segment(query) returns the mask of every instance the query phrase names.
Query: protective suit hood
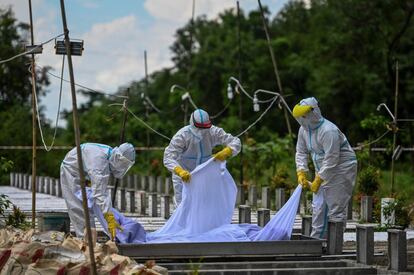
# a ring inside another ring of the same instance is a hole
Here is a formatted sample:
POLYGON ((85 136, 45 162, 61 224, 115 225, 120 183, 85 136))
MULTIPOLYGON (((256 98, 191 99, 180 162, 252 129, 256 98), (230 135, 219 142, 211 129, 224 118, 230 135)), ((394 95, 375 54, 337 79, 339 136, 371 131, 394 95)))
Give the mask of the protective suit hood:
POLYGON ((305 129, 309 129, 310 128, 312 130, 317 128, 323 123, 324 119, 321 114, 321 113, 320 109, 318 105, 318 101, 313 97, 309 97, 300 101, 298 105, 301 106, 309 106, 313 108, 305 115, 297 118, 296 118, 300 125, 304 127, 305 129))
POLYGON ((128 143, 124 143, 119 146, 120 147, 115 147, 112 151, 112 153, 109 159, 109 161, 110 169, 115 178, 122 178, 133 165, 135 162, 135 150, 132 144, 128 143))

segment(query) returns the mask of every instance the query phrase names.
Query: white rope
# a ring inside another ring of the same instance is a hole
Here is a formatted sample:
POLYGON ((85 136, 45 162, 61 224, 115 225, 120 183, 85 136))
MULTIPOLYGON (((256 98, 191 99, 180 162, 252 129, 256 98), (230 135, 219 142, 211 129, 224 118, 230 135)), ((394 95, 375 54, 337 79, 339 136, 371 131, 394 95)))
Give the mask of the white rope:
MULTIPOLYGON (((57 132, 58 124, 60 113, 61 102, 63 85, 62 79, 60 84, 59 99, 58 108, 57 112, 55 126, 53 137, 51 144, 49 147, 47 146, 44 137, 42 127, 40 119, 39 106, 37 96, 36 83, 32 83, 33 86, 34 84, 34 95, 36 107, 38 125, 41 137, 42 142, 45 149, 48 152, 52 149, 54 144, 57 132)), ((62 64, 61 75, 63 76, 64 71, 65 55, 63 55, 62 64)), ((31 68, 29 68, 29 71, 31 71, 31 68)))
POLYGON ((153 108, 157 113, 161 113, 162 111, 154 105, 154 104, 148 96, 145 96, 146 101, 148 102, 152 109, 153 108))
POLYGON ((65 35, 62 33, 44 42, 29 50, 14 56, 5 60, 0 60, 0 64, 3 64, 13 60, 21 56, 32 53, 34 51, 44 45, 59 37, 65 35))
MULTIPOLYGON (((143 120, 137 116, 128 108, 123 104, 115 103, 108 105, 111 106, 122 106, 121 110, 125 109, 136 119, 140 122, 146 127, 158 135, 168 140, 172 139, 168 137, 154 129, 148 124, 143 120)), ((262 114, 251 124, 243 131, 239 134, 236 136, 238 137, 242 136, 244 134, 248 131, 260 121, 264 116, 271 108, 277 100, 279 96, 276 96, 272 98, 272 102, 270 104, 262 114)))
MULTIPOLYGON (((230 77, 229 80, 236 82, 236 89, 238 90, 240 89, 249 99, 253 101, 254 99, 244 88, 240 83, 240 81, 234 77, 230 77)), ((267 103, 272 101, 273 99, 273 97, 267 100, 258 100, 258 103, 267 103)), ((258 91, 265 91, 267 90, 259 89, 253 92, 256 93, 258 91)))
POLYGON ((148 124, 143 120, 137 116, 128 108, 123 104, 115 103, 111 104, 107 106, 122 106, 121 110, 125 109, 136 119, 140 122, 146 127, 155 133, 164 138, 168 140, 170 140, 172 139, 168 137, 154 129, 148 124))
POLYGON ((249 130, 259 122, 270 109, 277 100, 278 98, 278 96, 275 96, 273 99, 273 100, 263 113, 259 116, 260 117, 246 128, 246 129, 236 136, 237 137, 239 137, 246 133, 249 130))
MULTIPOLYGON (((81 84, 75 83, 75 86, 77 86, 86 90, 90 92, 105 95, 111 97, 124 98, 128 98, 127 96, 117 95, 104 92, 95 90, 81 84)), ((63 78, 63 75, 60 77, 52 73, 48 70, 47 69, 47 73, 52 76, 65 82, 70 83, 70 81, 66 79, 63 78)), ((41 69, 45 69, 42 66, 38 65, 35 66, 39 68, 41 69)))
POLYGON ((194 109, 195 110, 199 108, 197 106, 192 99, 191 94, 188 98, 189 102, 190 102, 194 109))
POLYGON ((385 132, 379 137, 373 141, 368 143, 366 143, 356 147, 356 148, 360 150, 361 149, 365 147, 369 146, 380 141, 383 137, 391 131, 389 130, 388 130, 385 132))
POLYGON ((232 102, 233 100, 233 98, 231 98, 223 109, 216 114, 209 117, 212 119, 214 119, 222 115, 228 108, 232 102))

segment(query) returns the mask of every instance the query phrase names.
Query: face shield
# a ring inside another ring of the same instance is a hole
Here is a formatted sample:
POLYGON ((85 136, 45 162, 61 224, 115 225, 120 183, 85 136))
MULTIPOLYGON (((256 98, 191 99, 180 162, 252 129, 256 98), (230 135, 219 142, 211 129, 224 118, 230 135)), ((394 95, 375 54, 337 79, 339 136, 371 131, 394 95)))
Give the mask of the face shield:
POLYGON ((205 111, 201 109, 197 109, 191 114, 190 121, 191 129, 192 133, 200 139, 202 139, 203 135, 203 133, 207 132, 209 128, 211 128, 212 124, 208 113, 205 111))
POLYGON ((308 98, 301 100, 299 104, 295 105, 292 112, 293 115, 298 122, 299 124, 305 128, 314 128, 320 125, 321 121, 323 121, 323 118, 320 111, 317 100, 313 97, 309 98, 308 98))
POLYGON ((135 162, 135 151, 134 147, 130 144, 128 143, 124 143, 119 147, 115 147, 112 152, 109 162, 110 162, 110 167, 111 171, 115 178, 122 178, 134 164, 135 162))

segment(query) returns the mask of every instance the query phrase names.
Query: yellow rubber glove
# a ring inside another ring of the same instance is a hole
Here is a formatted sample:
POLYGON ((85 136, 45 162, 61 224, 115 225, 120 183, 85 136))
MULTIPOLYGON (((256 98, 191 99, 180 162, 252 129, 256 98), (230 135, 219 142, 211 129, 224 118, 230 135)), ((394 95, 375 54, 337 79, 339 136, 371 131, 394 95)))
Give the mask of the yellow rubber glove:
POLYGON ((309 180, 308 182, 307 176, 305 171, 301 170, 300 170, 298 171, 297 172, 298 184, 302 185, 303 190, 304 190, 308 189, 310 182, 309 180))
POLYGON ((226 147, 217 153, 213 156, 215 160, 224 161, 230 157, 232 156, 232 149, 230 147, 226 146, 226 147))
POLYGON ((317 173, 316 176, 313 182, 311 183, 310 190, 314 193, 318 192, 318 191, 320 187, 323 182, 323 180, 317 173))
POLYGON ((179 166, 176 166, 174 169, 174 171, 177 175, 181 177, 181 179, 185 182, 189 182, 191 178, 191 176, 190 172, 186 170, 179 166))
POLYGON ((118 223, 115 219, 115 218, 112 212, 106 212, 105 214, 104 212, 104 217, 108 224, 108 229, 110 233, 112 241, 113 239, 114 241, 116 234, 116 229, 121 229, 119 230, 123 231, 123 229, 118 223))

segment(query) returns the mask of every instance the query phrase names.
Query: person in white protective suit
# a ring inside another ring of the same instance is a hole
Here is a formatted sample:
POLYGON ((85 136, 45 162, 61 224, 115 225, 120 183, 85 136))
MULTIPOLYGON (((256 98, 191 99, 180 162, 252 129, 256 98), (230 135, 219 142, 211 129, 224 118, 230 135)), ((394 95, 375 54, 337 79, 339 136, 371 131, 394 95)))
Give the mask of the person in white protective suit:
POLYGON ((173 173, 172 179, 174 188, 175 195, 174 200, 176 205, 179 205, 182 200, 182 194, 183 182, 189 182, 191 177, 190 173, 197 166, 203 163, 212 157, 212 150, 216 145, 225 145, 224 149, 214 155, 213 157, 219 161, 223 161, 232 156, 236 155, 240 152, 241 146, 240 139, 227 133, 221 128, 212 125, 208 113, 201 109, 197 109, 191 115, 190 120, 190 124, 182 128, 174 135, 164 153, 164 166, 173 173))
POLYGON ((298 182, 305 189, 309 187, 313 193, 312 211, 312 230, 311 237, 318 238, 326 238, 328 220, 341 221, 346 225, 348 203, 351 198, 357 172, 357 163, 356 156, 345 135, 339 130, 337 126, 322 116, 317 100, 313 97, 301 100, 293 109, 293 115, 297 120, 301 126, 299 130, 296 148, 296 163, 298 182), (308 164, 308 159, 309 153, 313 161, 315 168, 315 179, 310 183, 307 178, 308 164))
MULTIPOLYGON (((94 203, 101 209, 108 224, 108 229, 113 240, 117 229, 121 229, 118 223, 117 223, 111 210, 112 208, 111 197, 107 188, 111 174, 116 178, 122 178, 133 165, 135 161, 135 151, 134 146, 128 143, 124 143, 117 147, 111 148, 110 146, 96 143, 86 143, 81 145, 82 156, 85 178, 87 185, 91 187, 94 203)), ((70 219, 78 237, 85 237, 85 219, 81 200, 75 195, 80 189, 80 178, 76 147, 69 151, 62 162, 60 170, 60 177, 62 189, 62 194, 67 206, 70 219)), ((90 223, 93 230, 94 237, 96 237, 96 232, 94 219, 95 215, 90 210, 90 223)))

